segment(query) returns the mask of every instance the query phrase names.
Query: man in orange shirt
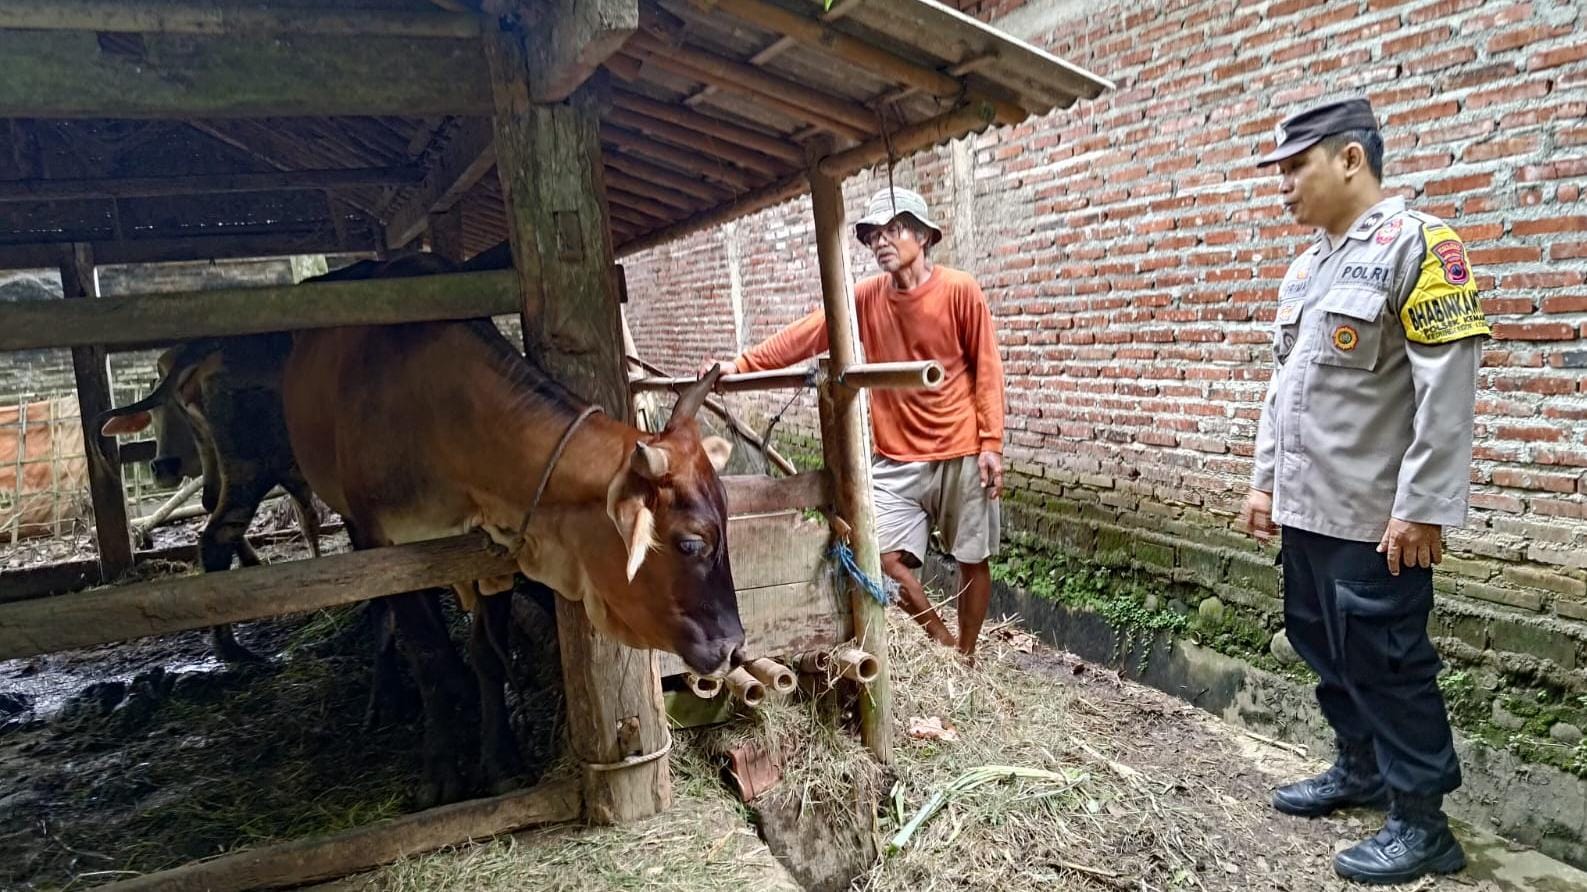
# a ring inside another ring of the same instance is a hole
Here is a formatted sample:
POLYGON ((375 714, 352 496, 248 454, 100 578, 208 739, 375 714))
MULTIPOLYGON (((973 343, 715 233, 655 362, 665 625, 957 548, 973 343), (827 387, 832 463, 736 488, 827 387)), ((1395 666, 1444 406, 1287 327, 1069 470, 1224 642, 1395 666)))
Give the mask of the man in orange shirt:
MULTIPOLYGON (((877 534, 884 572, 899 583, 902 605, 939 642, 972 657, 990 602, 991 578, 988 560, 999 549, 1004 419, 1003 375, 989 310, 980 288, 969 274, 932 263, 927 250, 943 237, 920 194, 904 189, 883 189, 871 199, 867 213, 856 225, 856 236, 872 251, 884 274, 864 280, 854 288, 858 325, 866 362, 937 360, 945 370, 945 382, 936 390, 872 390, 870 396, 875 453, 872 468, 877 534), (922 566, 933 525, 959 566, 958 637, 951 633, 931 605, 912 569, 922 566)), ((819 309, 736 358, 733 364, 739 373, 793 366, 828 349, 824 315, 819 309)))

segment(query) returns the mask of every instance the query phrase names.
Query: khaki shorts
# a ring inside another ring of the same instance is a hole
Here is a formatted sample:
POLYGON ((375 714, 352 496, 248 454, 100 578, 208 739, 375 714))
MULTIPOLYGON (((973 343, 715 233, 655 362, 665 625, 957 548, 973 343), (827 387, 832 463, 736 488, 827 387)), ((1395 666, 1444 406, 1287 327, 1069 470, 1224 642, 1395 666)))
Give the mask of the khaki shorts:
POLYGON ((1000 503, 989 499, 981 484, 977 456, 926 462, 900 462, 876 455, 871 464, 879 552, 906 552, 913 560, 912 566, 922 566, 934 525, 944 550, 961 563, 981 563, 997 553, 1000 540, 1000 503))

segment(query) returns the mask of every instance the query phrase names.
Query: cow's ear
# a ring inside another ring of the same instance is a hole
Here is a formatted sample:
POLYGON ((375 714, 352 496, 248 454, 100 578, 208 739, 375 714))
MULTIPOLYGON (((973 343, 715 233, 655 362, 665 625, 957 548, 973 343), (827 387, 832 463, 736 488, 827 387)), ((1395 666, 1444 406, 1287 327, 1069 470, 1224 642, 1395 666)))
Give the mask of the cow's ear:
POLYGON ((646 556, 654 545, 654 514, 646 503, 644 485, 638 481, 630 479, 630 472, 620 472, 612 482, 608 492, 607 513, 618 531, 626 553, 626 575, 629 582, 634 579, 646 556))
POLYGON ((719 473, 725 468, 731 456, 733 449, 732 442, 722 437, 716 436, 709 436, 701 439, 701 444, 713 468, 719 473))
POLYGON ((141 432, 149 426, 152 420, 151 413, 147 411, 143 411, 125 415, 113 416, 101 426, 101 436, 113 436, 131 434, 141 432))

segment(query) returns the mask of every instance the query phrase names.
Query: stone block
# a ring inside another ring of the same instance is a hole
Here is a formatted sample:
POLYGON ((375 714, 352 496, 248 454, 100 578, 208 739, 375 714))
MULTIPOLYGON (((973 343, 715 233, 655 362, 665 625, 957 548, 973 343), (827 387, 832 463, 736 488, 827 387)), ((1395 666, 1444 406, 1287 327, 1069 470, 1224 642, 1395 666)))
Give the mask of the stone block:
POLYGON ((1226 578, 1226 555, 1214 549, 1183 542, 1178 545, 1178 565, 1189 571, 1191 579, 1208 586, 1224 582, 1226 578))
POLYGON ((1474 559, 1445 555, 1438 569, 1447 573, 1451 573, 1479 581, 1488 581, 1499 572, 1500 566, 1492 561, 1474 559))
POLYGON ((1280 592, 1280 578, 1278 568, 1270 561, 1236 554, 1229 557, 1227 580, 1230 585, 1263 593, 1276 598, 1280 592))
POLYGON ((1574 620, 1587 620, 1587 604, 1563 598, 1555 598, 1553 604, 1555 612, 1562 617, 1574 620))
POLYGON ((1503 576, 1506 581, 1516 585, 1539 589, 1578 598, 1587 597, 1587 581, 1577 575, 1569 575, 1550 568, 1527 566, 1523 565, 1503 568, 1503 576))
POLYGON ((1175 549, 1170 545, 1138 539, 1133 543, 1132 550, 1133 556, 1142 563, 1149 566, 1166 570, 1171 570, 1175 565, 1175 549))
POLYGON ((1539 593, 1462 580, 1458 588, 1458 593, 1463 596, 1536 612, 1543 608, 1543 597, 1539 593))
POLYGON ((1505 619, 1496 619, 1490 623, 1490 641, 1493 649, 1529 655, 1550 660, 1563 669, 1570 670, 1576 668, 1578 644, 1574 639, 1567 635, 1540 625, 1505 619))

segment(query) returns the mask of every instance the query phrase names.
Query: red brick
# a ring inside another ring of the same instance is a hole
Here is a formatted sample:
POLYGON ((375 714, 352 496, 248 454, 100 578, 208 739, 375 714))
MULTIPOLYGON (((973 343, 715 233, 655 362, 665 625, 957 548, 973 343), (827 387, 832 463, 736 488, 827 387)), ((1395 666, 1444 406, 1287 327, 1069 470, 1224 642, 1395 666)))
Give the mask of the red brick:
POLYGON ((1526 246, 1509 246, 1507 247, 1488 247, 1468 249, 1468 255, 1473 263, 1479 265, 1493 265, 1518 262, 1536 261, 1542 258, 1541 248, 1526 246))
POLYGON ((1575 259, 1587 257, 1587 241, 1576 241, 1572 242, 1556 242, 1550 247, 1549 254, 1551 260, 1575 259))
POLYGON ((1528 298, 1505 297, 1486 297, 1481 300, 1484 313, 1489 316, 1504 315, 1521 315, 1533 313, 1536 308, 1533 302, 1528 298))
POLYGON ((1569 296, 1553 296, 1545 298, 1542 302, 1542 309, 1544 313, 1570 313, 1587 312, 1587 295, 1571 295, 1569 296))
POLYGON ((1551 84, 1545 80, 1535 80, 1526 82, 1510 84, 1471 93, 1465 98, 1465 108, 1470 109, 1482 108, 1498 104, 1517 102, 1547 95, 1551 84))
POLYGON ((1485 173, 1462 176, 1439 180, 1429 180, 1424 187, 1426 194, 1430 196, 1439 196, 1473 191, 1488 188, 1492 185, 1493 175, 1485 173))
POLYGON ((1476 60, 1476 50, 1469 46, 1460 45, 1446 48, 1427 53, 1418 53, 1405 60, 1405 69, 1413 74, 1424 74, 1442 70, 1476 60))
POLYGON ((1541 146, 1541 136, 1530 136, 1526 137, 1503 137, 1468 146, 1461 155, 1464 161, 1482 161, 1508 157, 1513 158, 1536 152, 1541 146))
POLYGON ((1517 236, 1559 232, 1587 232, 1587 216, 1561 216, 1527 220, 1517 220, 1512 223, 1512 233, 1517 236))
POLYGON ((1587 59, 1587 41, 1580 43, 1543 51, 1529 55, 1527 62, 1527 68, 1534 71, 1551 68, 1587 59))
POLYGON ((1494 322, 1492 326, 1494 339, 1501 340, 1569 340, 1577 338, 1575 326, 1561 322, 1529 322, 1525 323, 1509 322, 1494 322))
POLYGON ((1573 493, 1577 491, 1577 478, 1571 475, 1505 468, 1500 468, 1493 471, 1492 480, 1495 485, 1513 488, 1562 493, 1573 493))
POLYGON ((1498 439, 1528 442, 1557 442, 1564 438, 1562 431, 1556 427, 1540 427, 1534 426, 1526 427, 1512 426, 1508 427, 1500 426, 1494 434, 1498 439))

